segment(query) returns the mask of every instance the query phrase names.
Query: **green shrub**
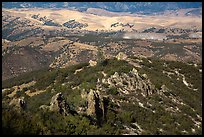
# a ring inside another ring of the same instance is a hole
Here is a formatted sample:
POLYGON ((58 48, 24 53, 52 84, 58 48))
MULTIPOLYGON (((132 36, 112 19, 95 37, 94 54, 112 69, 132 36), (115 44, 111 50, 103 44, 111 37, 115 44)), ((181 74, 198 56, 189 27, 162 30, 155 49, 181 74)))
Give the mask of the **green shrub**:
POLYGON ((27 86, 26 88, 25 86, 22 90, 22 92, 24 92, 28 90, 27 86))
POLYGON ((91 89, 95 89, 95 83, 86 82, 82 82, 82 84, 80 85, 82 89, 90 90, 91 89))
POLYGON ((130 124, 132 122, 134 122, 133 113, 131 112, 126 111, 122 111, 121 113, 120 111, 118 118, 119 116, 119 118, 123 123, 130 124))
POLYGON ((113 87, 112 87, 108 89, 108 93, 112 94, 113 95, 117 95, 119 92, 118 93, 117 88, 113 87))

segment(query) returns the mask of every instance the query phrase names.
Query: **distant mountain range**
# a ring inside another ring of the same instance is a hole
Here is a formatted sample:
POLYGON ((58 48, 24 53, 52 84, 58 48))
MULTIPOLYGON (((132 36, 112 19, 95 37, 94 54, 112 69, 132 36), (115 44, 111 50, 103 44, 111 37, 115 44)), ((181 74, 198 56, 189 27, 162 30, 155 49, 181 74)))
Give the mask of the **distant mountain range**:
POLYGON ((202 6, 202 2, 3 2, 2 5, 3 8, 32 8, 36 7, 41 8, 63 8, 74 9, 82 11, 88 10, 86 9, 91 8, 99 8, 110 11, 117 12, 130 12, 132 13, 139 12, 147 14, 154 12, 161 12, 167 10, 174 10, 190 8, 201 8, 202 6))

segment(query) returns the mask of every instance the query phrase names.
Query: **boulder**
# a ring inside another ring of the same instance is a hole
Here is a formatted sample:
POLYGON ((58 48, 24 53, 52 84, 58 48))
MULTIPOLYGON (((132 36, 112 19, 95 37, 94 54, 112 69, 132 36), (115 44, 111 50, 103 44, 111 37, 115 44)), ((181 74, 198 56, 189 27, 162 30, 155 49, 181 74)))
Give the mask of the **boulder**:
POLYGON ((133 70, 129 72, 129 73, 131 77, 131 73, 135 78, 135 75, 137 79, 140 79, 139 74, 137 70, 138 69, 133 68, 133 70))
POLYGON ((96 66, 97 64, 97 62, 95 61, 90 60, 89 63, 90 66, 96 66))
POLYGON ((127 59, 127 55, 122 52, 119 52, 117 56, 116 55, 117 60, 126 60, 127 59))
POLYGON ((101 72, 105 78, 107 75, 104 71, 101 72))
POLYGON ((141 76, 145 79, 147 79, 149 77, 145 74, 144 74, 141 76))

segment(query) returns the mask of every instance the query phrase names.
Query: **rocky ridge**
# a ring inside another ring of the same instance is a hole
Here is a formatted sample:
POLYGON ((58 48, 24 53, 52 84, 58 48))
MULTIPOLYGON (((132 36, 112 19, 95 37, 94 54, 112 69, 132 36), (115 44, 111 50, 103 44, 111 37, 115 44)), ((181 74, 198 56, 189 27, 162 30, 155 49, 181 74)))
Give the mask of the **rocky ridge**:
MULTIPOLYGON (((32 103, 37 100, 41 102, 36 107, 41 109, 36 111, 41 111, 43 115, 55 115, 56 113, 49 113, 46 109, 50 111, 57 112, 57 116, 62 116, 58 113, 62 113, 63 119, 74 119, 80 117, 89 121, 92 127, 93 126, 108 128, 105 126, 110 125, 121 130, 123 134, 133 135, 148 134, 166 134, 175 133, 172 129, 172 124, 175 128, 176 132, 183 134, 193 134, 200 132, 202 119, 202 115, 199 111, 199 107, 193 98, 198 96, 190 92, 195 92, 199 94, 200 88, 194 83, 192 83, 194 89, 198 88, 198 91, 188 87, 182 80, 183 74, 187 83, 191 83, 191 73, 181 71, 185 67, 189 67, 198 76, 200 73, 198 66, 189 66, 182 64, 174 64, 171 62, 157 62, 154 60, 147 58, 135 58, 129 57, 120 51, 116 59, 105 60, 104 62, 95 62, 95 65, 91 65, 91 61, 82 67, 76 67, 70 71, 65 69, 61 73, 59 70, 57 76, 55 76, 54 83, 50 85, 46 92, 42 93, 37 96, 30 97, 30 100, 34 99, 32 103), (163 71, 169 72, 179 70, 174 76, 173 72, 169 78, 163 71), (51 101, 49 106, 41 104, 47 104, 49 101, 40 101, 45 98, 51 101), (177 73, 181 73, 181 80, 176 79, 177 73), (177 123, 168 123, 173 121, 177 118, 177 123), (68 80, 58 79, 62 76, 68 80), (75 110, 77 111, 77 115, 72 115, 75 110), (160 74, 159 79, 157 76, 158 72, 160 74), (129 68, 123 66, 127 66, 130 64, 129 68), (190 97, 193 101, 189 101, 190 97), (87 80, 84 76, 89 78, 87 80), (193 102, 192 104, 188 102, 193 102)), ((85 120, 79 121, 77 123, 84 124, 85 120)), ((28 103, 28 107, 31 103, 28 103)))
POLYGON ((136 69, 134 67, 132 71, 131 70, 128 74, 122 73, 120 76, 116 71, 115 74, 106 79, 102 79, 102 83, 104 84, 108 84, 111 87, 117 87, 120 92, 118 93, 128 94, 132 92, 138 91, 138 90, 140 91, 146 96, 150 95, 158 91, 157 90, 155 87, 147 77, 146 73, 140 76, 140 75, 136 69))

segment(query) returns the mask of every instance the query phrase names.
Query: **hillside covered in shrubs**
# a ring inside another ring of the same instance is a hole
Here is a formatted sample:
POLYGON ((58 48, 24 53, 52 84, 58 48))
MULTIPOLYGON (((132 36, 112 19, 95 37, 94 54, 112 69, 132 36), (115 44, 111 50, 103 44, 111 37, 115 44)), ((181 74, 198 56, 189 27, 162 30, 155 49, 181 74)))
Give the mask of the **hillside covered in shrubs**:
POLYGON ((3 134, 23 134, 58 135, 99 135, 103 134, 112 135, 128 134, 133 135, 177 135, 190 134, 194 135, 202 133, 202 65, 184 64, 186 63, 171 61, 165 61, 157 59, 147 58, 142 58, 131 56, 124 60, 115 58, 102 60, 95 65, 91 65, 88 63, 83 63, 64 68, 44 69, 27 73, 18 77, 6 80, 2 82, 2 127, 3 134))

